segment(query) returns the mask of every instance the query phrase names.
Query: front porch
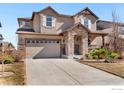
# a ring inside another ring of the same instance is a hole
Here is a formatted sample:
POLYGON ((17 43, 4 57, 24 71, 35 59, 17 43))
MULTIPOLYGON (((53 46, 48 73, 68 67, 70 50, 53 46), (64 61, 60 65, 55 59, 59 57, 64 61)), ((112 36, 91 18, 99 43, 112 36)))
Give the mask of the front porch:
POLYGON ((86 27, 78 25, 78 26, 75 27, 71 29, 65 33, 63 34, 62 47, 62 56, 69 58, 85 58, 85 56, 88 52, 89 49, 91 49, 91 43, 95 38, 99 36, 100 37, 102 38, 102 42, 101 40, 102 44, 101 47, 104 47, 105 45, 105 40, 104 40, 105 38, 104 37, 108 34, 97 32, 90 32, 88 28, 87 30, 86 27))
POLYGON ((92 32, 88 34, 88 45, 89 49, 98 48, 102 48, 106 47, 105 38, 105 36, 108 34, 100 32, 96 31, 97 32, 92 32))

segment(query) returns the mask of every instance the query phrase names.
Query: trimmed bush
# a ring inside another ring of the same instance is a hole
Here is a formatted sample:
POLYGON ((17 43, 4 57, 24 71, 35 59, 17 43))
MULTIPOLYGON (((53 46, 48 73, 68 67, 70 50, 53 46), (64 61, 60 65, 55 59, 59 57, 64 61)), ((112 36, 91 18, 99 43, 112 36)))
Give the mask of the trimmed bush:
POLYGON ((91 57, 94 59, 98 59, 99 57, 99 53, 100 55, 99 49, 92 49, 90 52, 91 57))
POLYGON ((99 50, 99 59, 105 59, 106 55, 106 54, 108 50, 104 49, 106 48, 102 48, 100 49, 99 50))
POLYGON ((104 48, 96 48, 98 49, 93 49, 90 51, 90 55, 92 58, 93 59, 102 59, 111 60, 115 59, 119 57, 119 54, 117 53, 104 48))
POLYGON ((119 57, 119 54, 115 52, 111 52, 111 53, 107 55, 106 59, 115 59, 119 57))

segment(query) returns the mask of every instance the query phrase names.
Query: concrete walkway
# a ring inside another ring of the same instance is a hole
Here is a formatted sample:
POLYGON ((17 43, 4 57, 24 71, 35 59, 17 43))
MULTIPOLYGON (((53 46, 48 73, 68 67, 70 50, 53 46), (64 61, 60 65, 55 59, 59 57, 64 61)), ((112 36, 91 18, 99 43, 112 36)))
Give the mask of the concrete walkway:
POLYGON ((124 85, 124 79, 123 79, 119 77, 105 72, 86 65, 81 64, 74 60, 66 59, 26 59, 26 65, 27 81, 27 85, 124 85))

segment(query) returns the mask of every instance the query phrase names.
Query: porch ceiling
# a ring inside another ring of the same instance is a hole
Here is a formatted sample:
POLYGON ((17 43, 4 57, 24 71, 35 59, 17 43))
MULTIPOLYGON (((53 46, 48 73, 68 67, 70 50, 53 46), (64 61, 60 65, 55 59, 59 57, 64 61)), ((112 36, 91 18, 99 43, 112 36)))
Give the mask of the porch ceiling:
POLYGON ((91 32, 88 34, 89 40, 91 40, 91 43, 96 37, 100 37, 98 36, 102 37, 103 40, 105 36, 109 34, 101 32, 91 32))

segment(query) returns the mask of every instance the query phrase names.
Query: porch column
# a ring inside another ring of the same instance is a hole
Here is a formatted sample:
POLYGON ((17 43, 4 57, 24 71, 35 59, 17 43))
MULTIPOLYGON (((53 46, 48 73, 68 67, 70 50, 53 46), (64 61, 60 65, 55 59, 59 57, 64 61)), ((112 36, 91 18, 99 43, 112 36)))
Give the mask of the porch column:
POLYGON ((85 54, 89 53, 88 52, 88 35, 84 36, 82 36, 82 48, 83 58, 85 58, 85 54))
POLYGON ((102 38, 102 47, 104 47, 104 41, 105 43, 104 37, 103 35, 102 38))
POLYGON ((74 52, 74 34, 73 36, 71 32, 68 32, 68 44, 67 45, 68 49, 68 53, 66 54, 68 54, 68 58, 73 58, 74 52))

